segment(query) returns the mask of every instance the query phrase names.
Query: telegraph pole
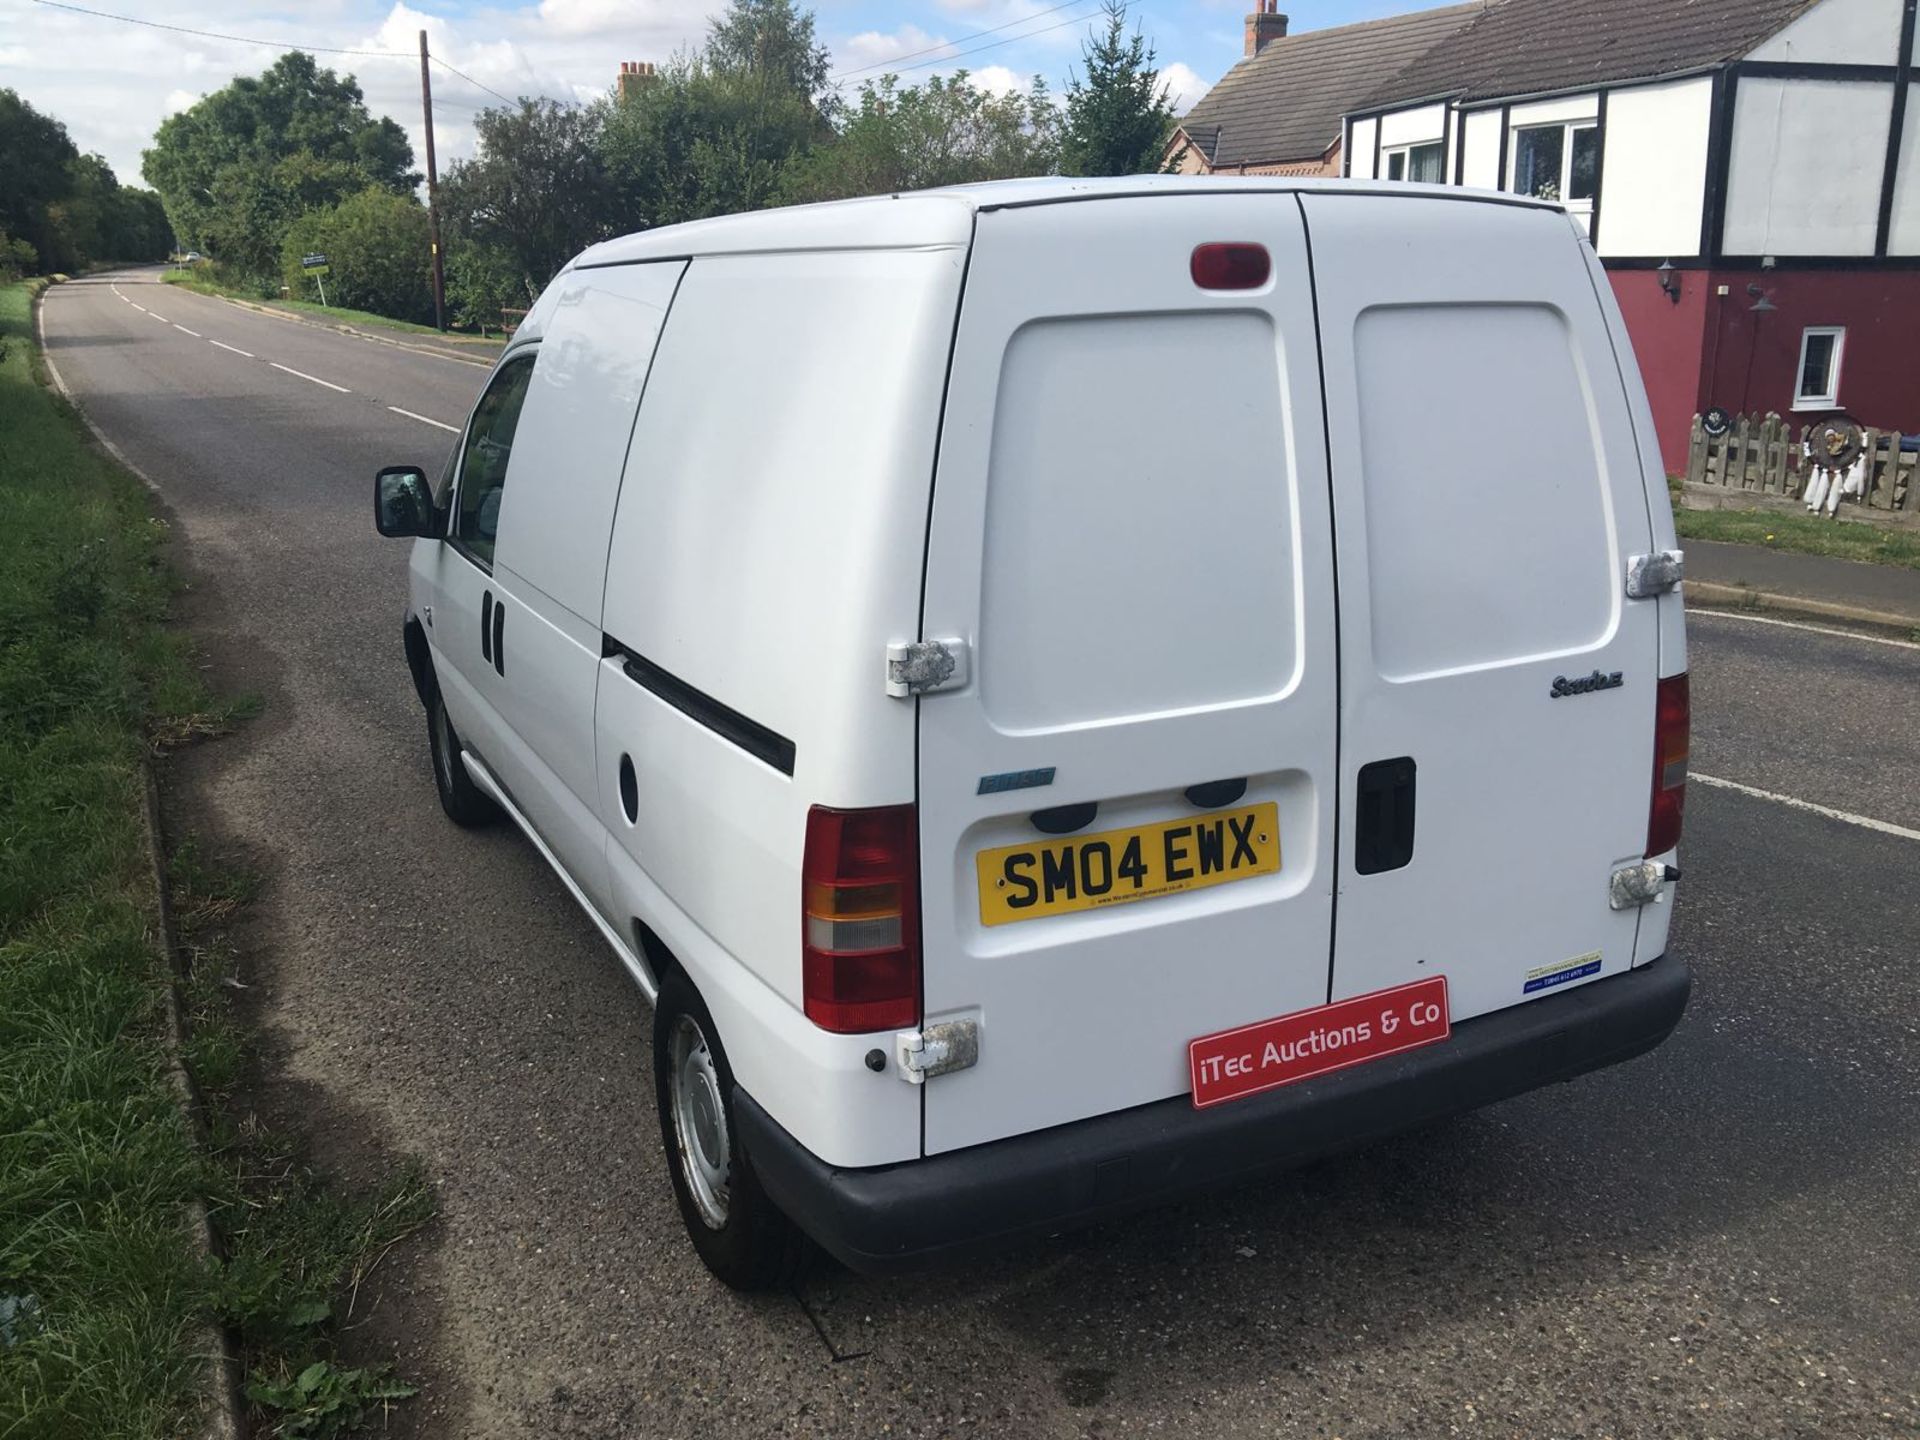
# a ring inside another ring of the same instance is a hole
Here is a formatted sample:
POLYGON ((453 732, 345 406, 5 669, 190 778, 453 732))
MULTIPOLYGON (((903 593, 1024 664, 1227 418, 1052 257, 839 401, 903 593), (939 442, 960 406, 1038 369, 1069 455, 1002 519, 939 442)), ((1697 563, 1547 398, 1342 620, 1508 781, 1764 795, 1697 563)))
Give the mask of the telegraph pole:
POLYGON ((431 255, 431 278, 437 330, 446 331, 444 288, 444 275, 437 204, 437 173, 427 31, 421 28, 419 36, 421 79, 425 132, 431 255))

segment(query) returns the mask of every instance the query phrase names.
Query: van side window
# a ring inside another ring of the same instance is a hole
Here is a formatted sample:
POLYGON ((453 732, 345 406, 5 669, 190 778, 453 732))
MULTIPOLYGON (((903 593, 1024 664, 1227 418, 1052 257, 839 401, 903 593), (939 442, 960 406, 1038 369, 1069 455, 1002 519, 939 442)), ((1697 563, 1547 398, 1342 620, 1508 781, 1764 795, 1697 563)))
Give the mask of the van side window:
POLYGON ((531 354, 508 363, 495 375, 475 409, 465 438, 458 484, 457 506, 449 536, 481 563, 492 565, 499 513, 514 437, 535 360, 531 354))

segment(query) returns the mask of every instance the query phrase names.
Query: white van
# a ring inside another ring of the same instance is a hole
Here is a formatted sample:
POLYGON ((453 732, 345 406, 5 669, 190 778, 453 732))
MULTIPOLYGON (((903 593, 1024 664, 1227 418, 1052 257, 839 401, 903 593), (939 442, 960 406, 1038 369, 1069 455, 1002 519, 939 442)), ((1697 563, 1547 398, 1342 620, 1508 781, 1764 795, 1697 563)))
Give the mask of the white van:
POLYGON ((1654 430, 1626 333, 1593 253, 1560 209, 1505 195, 1285 178, 1013 182, 715 219, 598 244, 550 284, 501 359, 439 484, 406 467, 377 479, 381 533, 416 536, 404 633, 443 806, 462 825, 505 811, 552 864, 653 1004, 661 1132, 686 1229, 713 1272, 739 1286, 773 1278, 797 1226, 855 1269, 878 1270, 1067 1227, 1359 1143, 1648 1051, 1676 1026, 1690 972, 1666 951, 1689 735, 1680 563, 1654 430))

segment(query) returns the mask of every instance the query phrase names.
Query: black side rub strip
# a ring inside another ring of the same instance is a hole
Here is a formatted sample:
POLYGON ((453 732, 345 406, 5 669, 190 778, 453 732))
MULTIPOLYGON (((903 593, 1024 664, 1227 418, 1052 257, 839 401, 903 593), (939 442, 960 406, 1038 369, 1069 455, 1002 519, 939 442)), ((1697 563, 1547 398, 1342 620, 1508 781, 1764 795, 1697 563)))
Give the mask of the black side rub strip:
POLYGON ((603 657, 621 657, 625 676, 691 718, 769 766, 789 776, 794 773, 796 750, 794 742, 691 686, 636 653, 610 635, 603 635, 603 657))

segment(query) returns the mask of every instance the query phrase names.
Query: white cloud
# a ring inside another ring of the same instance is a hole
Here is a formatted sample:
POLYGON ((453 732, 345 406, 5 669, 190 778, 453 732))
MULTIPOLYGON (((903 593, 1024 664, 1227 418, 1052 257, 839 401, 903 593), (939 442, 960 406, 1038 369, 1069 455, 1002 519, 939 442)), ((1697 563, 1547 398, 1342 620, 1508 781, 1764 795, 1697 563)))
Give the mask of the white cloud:
POLYGON ((991 65, 969 73, 970 81, 975 88, 992 95, 1003 95, 1016 92, 1024 94, 1031 83, 1030 77, 1022 76, 1003 65, 991 65))
POLYGON ((1210 82, 1203 79, 1191 68, 1183 63, 1175 62, 1162 67, 1159 74, 1160 81, 1172 104, 1176 114, 1186 114, 1211 88, 1210 82))
POLYGON ((840 73, 879 65, 908 56, 920 55, 944 44, 945 38, 934 36, 912 24, 905 24, 892 32, 866 31, 850 37, 836 54, 835 72, 840 73))
POLYGON ((203 97, 195 92, 183 89, 174 89, 167 94, 164 103, 164 114, 171 115, 187 109, 197 103, 203 97))

